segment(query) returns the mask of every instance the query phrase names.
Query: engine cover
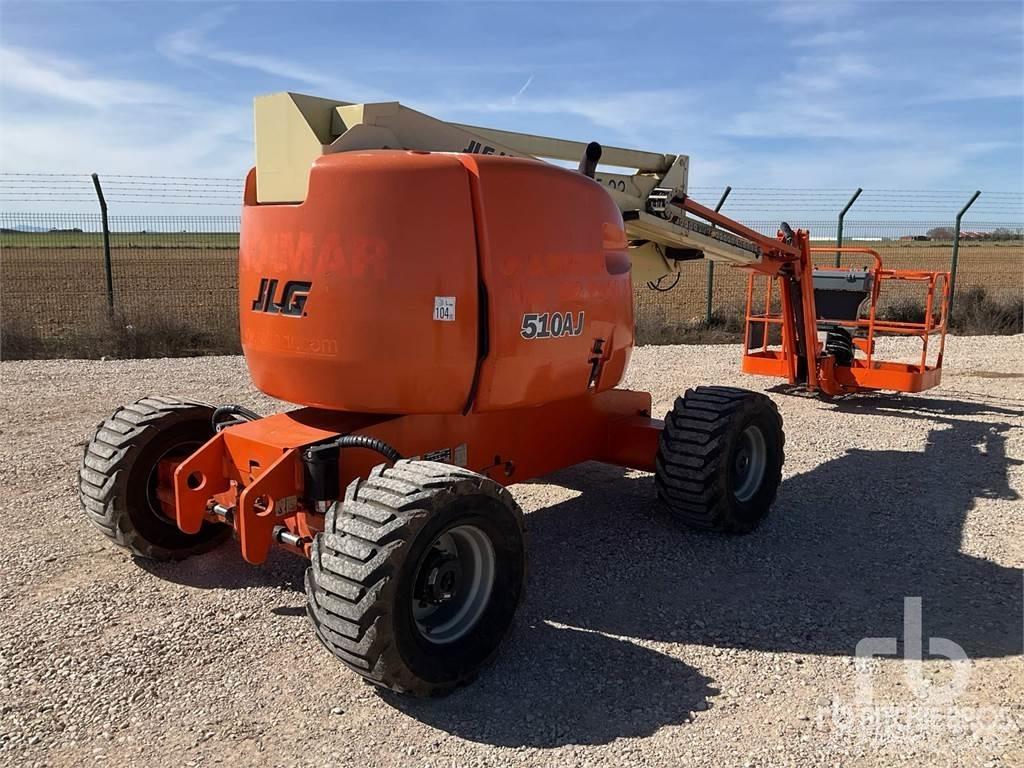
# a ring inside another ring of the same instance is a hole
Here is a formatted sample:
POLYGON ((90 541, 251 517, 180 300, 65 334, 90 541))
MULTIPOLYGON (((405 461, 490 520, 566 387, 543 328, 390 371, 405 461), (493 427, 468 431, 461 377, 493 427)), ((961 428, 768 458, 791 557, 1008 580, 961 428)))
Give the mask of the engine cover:
POLYGON ((257 204, 255 173, 248 174, 241 230, 239 291, 242 346, 255 384, 267 394, 297 404, 351 412, 459 414, 467 408, 484 411, 544 403, 614 387, 621 380, 633 342, 632 295, 626 239, 619 209, 599 184, 579 174, 535 161, 515 158, 386 150, 322 155, 311 168, 307 198, 300 204, 257 204))

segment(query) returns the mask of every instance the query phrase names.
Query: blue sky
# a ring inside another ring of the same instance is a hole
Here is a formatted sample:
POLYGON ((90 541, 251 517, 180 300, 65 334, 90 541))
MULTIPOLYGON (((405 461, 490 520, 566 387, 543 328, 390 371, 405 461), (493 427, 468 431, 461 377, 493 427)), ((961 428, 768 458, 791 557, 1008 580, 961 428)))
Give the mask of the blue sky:
POLYGON ((257 94, 290 89, 350 101, 397 100, 442 118, 691 156, 691 184, 702 186, 957 189, 1024 190, 1024 25, 1021 2, 960 2, 951 3, 737 2, 608 5, 454 4, 94 3, 4 2, 0 10, 0 170, 241 177, 252 161, 250 99, 257 94))

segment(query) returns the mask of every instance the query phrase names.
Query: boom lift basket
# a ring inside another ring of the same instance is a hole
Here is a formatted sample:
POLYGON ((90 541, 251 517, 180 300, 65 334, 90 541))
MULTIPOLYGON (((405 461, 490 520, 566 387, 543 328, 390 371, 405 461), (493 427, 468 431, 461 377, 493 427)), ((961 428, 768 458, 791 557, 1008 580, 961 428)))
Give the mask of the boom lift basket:
MULTIPOLYGON (((809 247, 810 254, 841 253, 870 255, 874 261, 873 267, 817 268, 812 271, 818 333, 824 335, 819 362, 821 391, 833 395, 868 390, 890 390, 919 393, 940 383, 949 301, 949 273, 941 272, 885 269, 879 252, 866 248, 809 247), (877 315, 882 291, 898 282, 901 288, 923 289, 924 318, 918 322, 879 319, 877 315), (881 361, 875 356, 878 336, 912 336, 921 339, 920 357, 913 362, 881 361), (929 360, 929 347, 935 355, 929 360)), ((793 384, 804 379, 806 368, 786 321, 789 299, 782 290, 782 276, 753 271, 748 278, 742 370, 747 373, 786 378, 793 384)))

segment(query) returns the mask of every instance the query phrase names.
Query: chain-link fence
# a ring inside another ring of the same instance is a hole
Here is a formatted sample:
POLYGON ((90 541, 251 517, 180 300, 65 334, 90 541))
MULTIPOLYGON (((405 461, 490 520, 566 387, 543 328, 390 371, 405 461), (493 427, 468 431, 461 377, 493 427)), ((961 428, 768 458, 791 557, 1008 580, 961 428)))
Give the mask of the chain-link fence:
MULTIPOLYGON (((0 312, 2 316, 4 358, 121 355, 235 354, 238 350, 237 264, 239 217, 232 215, 109 215, 106 238, 101 213, 25 213, 0 213, 0 312)), ((748 272, 700 260, 682 263, 678 281, 665 279, 657 291, 638 285, 635 300, 639 341, 669 342, 687 339, 694 329, 720 328, 736 330, 742 317, 748 272)), ((960 233, 956 289, 982 288, 996 300, 1019 301, 1024 289, 1024 227, 1016 217, 1014 221, 969 222, 960 233)), ((843 244, 877 249, 888 268, 948 271, 952 267, 954 223, 948 219, 904 221, 844 221, 843 244)), ((810 230, 814 246, 836 246, 837 220, 803 220, 790 216, 789 223, 810 230)), ((745 220, 746 225, 773 236, 780 222, 774 220, 745 220)), ((835 264, 834 251, 815 256, 821 266, 835 264)), ((866 257, 843 255, 843 266, 864 264, 866 257)), ((895 292, 882 300, 901 298, 895 292)))
POLYGON ((4 332, 3 358, 15 357, 233 353, 238 351, 237 267, 239 218, 235 216, 109 216, 109 248, 105 247, 100 214, 0 213, 0 309, 4 332))
MULTIPOLYGON (((642 340, 667 342, 685 336, 694 327, 709 326, 733 330, 743 317, 749 271, 699 260, 682 264, 680 281, 664 280, 659 290, 637 286, 635 294, 637 321, 642 340)), ((1019 300, 1024 293, 1024 224, 1002 222, 971 222, 970 230, 962 234, 958 249, 956 287, 958 293, 974 288, 984 289, 989 298, 1006 303, 1019 300)), ((864 247, 878 251, 886 268, 902 270, 951 271, 953 255, 952 226, 949 221, 849 222, 845 223, 843 246, 864 247)), ((835 221, 793 221, 793 225, 811 231, 812 247, 835 248, 837 226, 835 221)), ((917 286, 888 281, 879 302, 884 305, 920 297, 917 286)), ((746 225, 765 234, 775 235, 779 221, 747 221, 746 225)), ((871 264, 870 256, 842 254, 841 265, 845 267, 871 264)), ((815 263, 822 267, 836 264, 836 251, 815 254, 815 263)))

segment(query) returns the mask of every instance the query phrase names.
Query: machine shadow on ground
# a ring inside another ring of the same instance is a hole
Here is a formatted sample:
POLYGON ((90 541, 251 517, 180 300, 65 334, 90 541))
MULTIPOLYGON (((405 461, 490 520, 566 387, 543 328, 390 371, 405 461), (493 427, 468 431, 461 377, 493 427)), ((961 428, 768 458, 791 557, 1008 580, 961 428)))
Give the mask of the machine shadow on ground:
POLYGON ((1019 419, 1024 418, 1024 400, 994 397, 990 395, 979 395, 968 392, 953 392, 958 398, 952 399, 886 392, 862 393, 822 400, 820 395, 792 385, 781 384, 767 389, 771 394, 809 399, 820 399, 824 409, 861 416, 896 416, 903 418, 932 421, 938 423, 953 423, 958 419, 983 417, 982 416, 1019 419))
POLYGON ((649 477, 602 483, 600 498, 586 492, 595 476, 622 475, 617 469, 592 464, 566 471, 554 481, 581 488, 581 496, 529 516, 535 579, 545 579, 543 614, 556 622, 626 636, 782 652, 851 655, 862 637, 902 636, 904 596, 922 597, 924 635, 946 637, 960 644, 972 659, 1023 653, 1024 572, 960 552, 965 517, 979 499, 1019 499, 1007 480, 1009 466, 1022 463, 1004 454, 1010 424, 957 421, 933 428, 923 451, 852 451, 784 481, 771 516, 759 530, 741 538, 699 534, 680 529, 659 514, 639 516, 631 484, 651 485, 649 477))
POLYGON ((648 737, 663 726, 692 722, 695 713, 708 709, 712 699, 719 691, 711 680, 683 661, 627 641, 585 630, 557 626, 542 620, 527 619, 518 621, 509 642, 500 651, 496 663, 472 684, 442 699, 415 699, 383 691, 379 695, 394 707, 424 723, 469 740, 499 746, 555 747, 570 744, 591 745, 606 744, 618 738, 648 737))
POLYGON ((1008 467, 1019 462, 1004 453, 1009 424, 954 421, 933 428, 924 451, 853 451, 785 481, 772 516, 757 532, 741 538, 699 534, 679 527, 654 510, 652 480, 599 464, 581 465, 548 478, 551 483, 579 489, 580 496, 528 515, 531 572, 526 601, 513 636, 493 668, 470 687, 442 701, 413 701, 384 694, 388 701, 411 716, 466 739, 500 745, 550 746, 567 743, 595 743, 653 732, 663 725, 683 723, 718 690, 708 688, 709 680, 680 661, 630 642, 595 633, 674 643, 825 655, 851 655, 863 637, 893 636, 902 641, 904 596, 922 597, 924 635, 950 638, 973 659, 1021 654, 1024 572, 959 552, 965 516, 979 498, 1018 499, 1007 478, 1008 467))

